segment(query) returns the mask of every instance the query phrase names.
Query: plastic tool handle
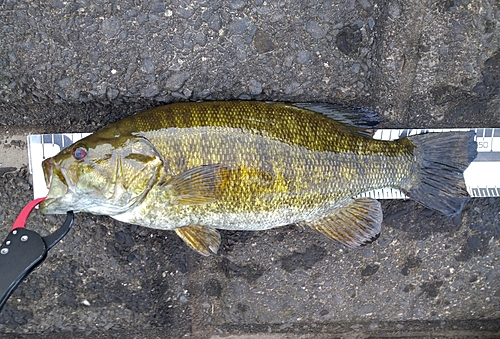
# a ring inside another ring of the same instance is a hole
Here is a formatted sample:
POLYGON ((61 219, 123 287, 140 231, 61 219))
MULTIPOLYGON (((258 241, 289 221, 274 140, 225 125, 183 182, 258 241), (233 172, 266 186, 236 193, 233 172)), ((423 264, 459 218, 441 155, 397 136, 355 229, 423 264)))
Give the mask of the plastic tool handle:
POLYGON ((34 208, 46 198, 40 198, 32 201, 25 206, 16 219, 7 237, 0 247, 0 311, 9 297, 27 275, 46 258, 47 252, 68 233, 73 223, 74 215, 72 211, 67 212, 67 216, 65 222, 55 232, 44 237, 35 232, 25 228, 27 219, 34 208))
POLYGON ((0 248, 0 310, 12 293, 29 273, 46 258, 47 252, 67 234, 71 228, 74 218, 74 213, 69 211, 63 225, 54 232, 43 238, 36 232, 20 227, 12 229, 0 248))
POLYGON ((25 277, 40 263, 45 259, 47 252, 46 243, 40 235, 33 231, 22 228, 18 228, 11 231, 0 248, 0 270, 1 274, 0 283, 0 310, 9 297, 25 277))

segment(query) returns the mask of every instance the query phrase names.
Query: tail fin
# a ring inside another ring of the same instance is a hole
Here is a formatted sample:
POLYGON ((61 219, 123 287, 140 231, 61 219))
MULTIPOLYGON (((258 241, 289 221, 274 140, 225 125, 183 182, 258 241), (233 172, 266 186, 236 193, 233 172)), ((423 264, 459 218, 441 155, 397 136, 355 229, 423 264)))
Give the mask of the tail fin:
POLYGON ((468 196, 463 175, 464 171, 477 155, 477 146, 474 140, 475 132, 454 132, 432 133, 408 137, 416 147, 414 154, 417 167, 414 178, 405 190, 410 198, 429 208, 450 216, 458 214, 468 200, 468 196))

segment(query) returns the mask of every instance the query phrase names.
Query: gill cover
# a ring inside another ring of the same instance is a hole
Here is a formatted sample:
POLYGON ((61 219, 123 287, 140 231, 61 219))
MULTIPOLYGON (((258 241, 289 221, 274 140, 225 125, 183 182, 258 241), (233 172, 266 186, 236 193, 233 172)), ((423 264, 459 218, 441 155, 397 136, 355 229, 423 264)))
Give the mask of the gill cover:
POLYGON ((116 168, 116 174, 111 176, 105 196, 108 200, 114 202, 117 207, 122 209, 119 213, 129 208, 140 199, 149 191, 153 184, 157 182, 160 176, 160 172, 163 163, 158 153, 152 144, 147 139, 134 137, 133 139, 128 139, 111 154, 116 168))

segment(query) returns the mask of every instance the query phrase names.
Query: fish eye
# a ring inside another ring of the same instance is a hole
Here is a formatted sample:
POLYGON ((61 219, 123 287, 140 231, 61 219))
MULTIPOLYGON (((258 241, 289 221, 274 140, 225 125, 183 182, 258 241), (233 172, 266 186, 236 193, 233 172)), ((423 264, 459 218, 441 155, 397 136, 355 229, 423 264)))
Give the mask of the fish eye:
POLYGON ((81 160, 84 159, 87 154, 87 149, 83 147, 75 147, 72 151, 72 153, 73 157, 77 160, 81 160))

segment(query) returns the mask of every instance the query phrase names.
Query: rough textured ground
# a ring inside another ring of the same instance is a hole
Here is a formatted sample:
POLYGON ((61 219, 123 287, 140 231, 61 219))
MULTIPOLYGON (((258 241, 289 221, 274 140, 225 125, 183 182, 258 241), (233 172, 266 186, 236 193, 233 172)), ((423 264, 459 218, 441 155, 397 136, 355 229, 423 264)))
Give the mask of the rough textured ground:
MULTIPOLYGON (((150 1, 104 0, 50 1, 0 0, 0 147, 26 152, 24 144, 10 140, 9 135, 36 132, 91 131, 131 114, 172 101, 244 99, 291 101, 324 101, 357 104, 380 111, 386 127, 500 127, 500 4, 496 0, 396 1, 353 0, 293 1, 234 0, 150 1)), ((73 231, 49 253, 48 259, 21 285, 0 314, 0 336, 7 338, 32 338, 44 333, 53 338, 100 336, 104 338, 216 337, 230 334, 258 338, 386 337, 395 336, 432 337, 493 337, 500 331, 500 199, 474 199, 467 205, 462 217, 451 220, 408 201, 383 202, 385 217, 382 236, 374 244, 358 250, 348 250, 309 230, 287 227, 266 232, 222 232, 223 244, 219 255, 205 259, 187 248, 174 234, 126 225, 105 217, 78 214, 73 231)), ((0 239, 4 238, 17 213, 31 198, 31 184, 27 169, 6 164, 0 165, 0 239)), ((55 217, 34 214, 30 227, 46 233, 63 220, 55 217)))

